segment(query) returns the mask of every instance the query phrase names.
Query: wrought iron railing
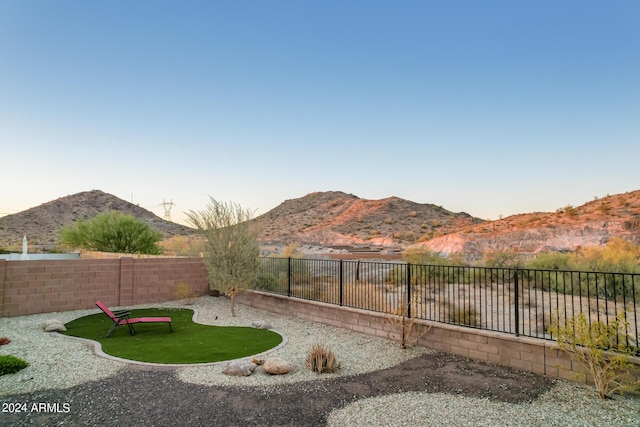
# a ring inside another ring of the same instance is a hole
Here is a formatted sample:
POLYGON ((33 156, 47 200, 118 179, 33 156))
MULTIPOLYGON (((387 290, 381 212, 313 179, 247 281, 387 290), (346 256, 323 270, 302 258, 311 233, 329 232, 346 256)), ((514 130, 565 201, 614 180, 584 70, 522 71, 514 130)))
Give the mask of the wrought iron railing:
POLYGON ((640 326, 640 274, 622 273, 477 267, 463 266, 421 265, 396 262, 382 262, 322 259, 278 258, 262 258, 256 285, 256 289, 288 296, 378 312, 402 314, 415 318, 550 340, 554 339, 549 329, 553 321, 566 322, 569 318, 583 313, 589 322, 601 321, 607 324, 619 314, 624 318, 624 333, 629 345, 637 348, 640 326))

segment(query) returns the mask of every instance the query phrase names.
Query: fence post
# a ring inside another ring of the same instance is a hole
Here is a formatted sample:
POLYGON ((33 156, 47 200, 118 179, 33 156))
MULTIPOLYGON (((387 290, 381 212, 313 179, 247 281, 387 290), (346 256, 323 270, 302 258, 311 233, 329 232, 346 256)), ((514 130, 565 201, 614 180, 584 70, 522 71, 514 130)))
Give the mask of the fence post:
POLYGON ((515 309, 514 311, 515 315, 515 335, 519 337, 519 290, 518 269, 517 265, 514 270, 514 283, 515 289, 514 288, 515 309))
POLYGON ((407 261, 406 268, 406 275, 407 279, 406 281, 407 287, 407 318, 411 318, 411 264, 407 261))
POLYGON ((341 258, 339 261, 339 305, 342 306, 343 304, 343 261, 341 258))
POLYGON ((291 297, 291 257, 288 257, 288 272, 287 276, 288 280, 288 287, 287 296, 290 297, 291 297))

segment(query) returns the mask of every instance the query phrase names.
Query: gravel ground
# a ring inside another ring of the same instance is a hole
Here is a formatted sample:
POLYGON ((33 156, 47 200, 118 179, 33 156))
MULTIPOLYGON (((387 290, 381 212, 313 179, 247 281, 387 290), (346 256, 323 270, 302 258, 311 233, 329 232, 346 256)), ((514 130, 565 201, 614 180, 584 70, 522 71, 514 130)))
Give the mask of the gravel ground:
MULTIPOLYGON (((229 317, 228 299, 203 297, 190 307, 197 310, 197 322, 219 325, 248 325, 257 320, 268 322, 288 340, 285 345, 264 356, 278 357, 292 363, 292 373, 272 377, 258 369, 250 377, 231 377, 221 373, 226 363, 180 368, 163 368, 135 365, 94 355, 93 345, 42 331, 42 322, 55 317, 65 322, 98 311, 88 310, 0 319, 0 337, 8 336, 13 342, 0 348, 0 354, 12 354, 30 361, 29 367, 15 374, 0 376, 0 425, 91 425, 132 423, 138 425, 258 425, 403 426, 583 425, 640 426, 640 398, 617 396, 611 400, 599 399, 592 388, 420 348, 401 350, 398 344, 336 328, 279 316, 244 306, 237 306, 237 318, 229 317), (318 340, 331 345, 340 360, 342 369, 336 374, 318 376, 304 369, 304 360, 307 349, 318 340), (11 413, 6 411, 11 402, 69 403, 69 411, 11 413), (160 389, 164 406, 149 396, 160 389)), ((185 305, 175 302, 142 306, 180 307, 185 305)))

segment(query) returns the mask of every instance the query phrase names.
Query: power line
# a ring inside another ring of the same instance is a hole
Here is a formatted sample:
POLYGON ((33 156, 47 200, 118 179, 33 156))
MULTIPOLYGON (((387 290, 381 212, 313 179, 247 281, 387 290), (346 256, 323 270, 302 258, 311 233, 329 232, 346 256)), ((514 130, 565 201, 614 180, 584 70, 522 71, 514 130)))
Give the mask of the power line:
POLYGON ((172 199, 170 202, 166 202, 163 198, 163 202, 160 204, 163 206, 165 214, 164 215, 164 219, 168 221, 171 221, 171 217, 170 213, 173 206, 175 206, 172 199))

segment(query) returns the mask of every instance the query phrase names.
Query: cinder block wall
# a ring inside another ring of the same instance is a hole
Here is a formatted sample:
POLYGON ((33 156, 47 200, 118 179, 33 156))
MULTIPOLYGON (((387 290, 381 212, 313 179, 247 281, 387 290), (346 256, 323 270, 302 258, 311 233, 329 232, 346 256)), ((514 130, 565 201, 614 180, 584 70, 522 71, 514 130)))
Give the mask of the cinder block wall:
POLYGON ((174 299, 173 293, 176 283, 183 281, 191 284, 195 293, 202 296, 208 292, 207 271, 201 258, 166 258, 148 259, 122 258, 116 259, 47 260, 33 261, 12 261, 0 260, 0 317, 9 317, 41 313, 54 312, 93 308, 96 300, 100 299, 108 305, 119 306, 168 301, 174 299))
MULTIPOLYGON (((571 359, 570 355, 560 350, 555 342, 525 337, 518 337, 508 334, 467 328, 428 321, 416 320, 414 328, 417 337, 424 332, 417 345, 449 353, 558 378, 573 380, 577 373, 585 373, 585 369, 579 364, 571 359)), ((239 303, 266 310, 285 316, 290 316, 352 330, 370 335, 391 339, 399 341, 398 331, 390 324, 384 314, 277 295, 255 291, 238 294, 235 298, 239 303)), ((635 357, 636 370, 640 376, 640 359, 635 357)))

